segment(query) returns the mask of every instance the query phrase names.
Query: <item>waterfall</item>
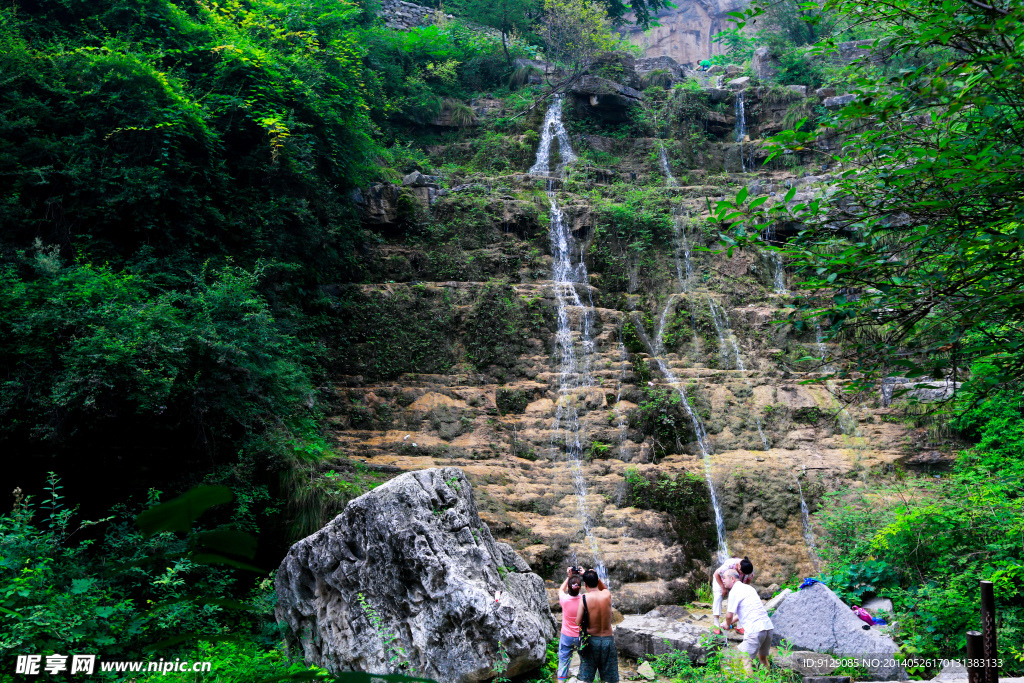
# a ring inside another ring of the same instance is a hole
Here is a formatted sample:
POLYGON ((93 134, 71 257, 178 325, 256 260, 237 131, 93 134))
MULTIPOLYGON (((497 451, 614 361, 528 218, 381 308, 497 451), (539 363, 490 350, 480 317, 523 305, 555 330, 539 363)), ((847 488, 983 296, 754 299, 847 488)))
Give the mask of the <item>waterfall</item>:
MULTIPOLYGON (((594 384, 590 367, 594 346, 591 331, 594 309, 589 288, 587 302, 582 301, 576 285, 588 283, 586 266, 582 256, 582 245, 575 249, 575 239, 565 221, 555 193, 549 189, 547 193, 550 203, 550 240, 552 257, 552 282, 557 301, 557 316, 556 351, 559 361, 559 398, 552 427, 552 460, 556 459, 559 449, 564 448, 577 500, 577 511, 585 537, 590 546, 595 567, 603 579, 608 577, 592 529, 586 502, 587 486, 582 468, 583 446, 578 403, 583 393, 594 384), (570 309, 576 313, 577 326, 573 325, 570 309)), ((550 147, 552 139, 557 137, 563 165, 575 159, 568 136, 561 119, 561 98, 556 98, 546 112, 535 163, 530 170, 530 175, 546 175, 550 173, 550 147)))
MULTIPOLYGON (((719 319, 714 302, 708 295, 708 300, 713 323, 715 327, 719 340, 720 347, 720 352, 724 359, 728 360, 729 356, 729 352, 724 332, 724 328, 728 323, 722 324, 719 319)), ((738 350, 734 341, 733 347, 737 361, 737 370, 741 363, 738 350)), ((731 334, 730 341, 733 341, 731 334)))
POLYGON ((673 255, 678 279, 680 284, 680 290, 684 292, 688 291, 693 275, 693 270, 691 256, 691 248, 686 234, 685 225, 687 217, 683 215, 678 215, 674 222, 674 227, 676 235, 676 243, 673 255), (680 250, 684 257, 684 261, 680 261, 680 250))
POLYGON ((815 540, 809 517, 809 510, 802 492, 799 476, 794 475, 797 485, 800 498, 800 503, 803 523, 805 543, 808 549, 808 553, 815 571, 819 570, 819 563, 816 550, 815 540))
POLYGON ((616 427, 618 430, 618 436, 620 456, 626 462, 625 443, 628 435, 627 430, 628 423, 619 406, 621 400, 623 387, 625 383, 628 354, 622 339, 621 326, 619 332, 619 343, 620 365, 619 381, 616 397, 616 403, 614 408, 616 419, 616 427))
POLYGON ((743 91, 739 91, 736 96, 735 110, 736 124, 736 130, 735 137, 738 144, 742 170, 747 171, 747 165, 743 153, 743 143, 747 133, 747 128, 745 118, 745 108, 743 95, 743 91))
POLYGON ((555 170, 556 172, 576 159, 571 147, 568 134, 562 120, 562 96, 556 96, 547 110, 542 126, 540 143, 537 150, 535 163, 529 170, 529 174, 545 176, 550 175, 552 171, 550 167, 550 148, 553 139, 557 138, 561 157, 561 163, 555 170))
POLYGON ((679 185, 671 172, 663 143, 659 143, 659 160, 661 168, 666 178, 666 187, 676 187, 679 185))
MULTIPOLYGON (((785 283, 785 271, 780 254, 775 249, 769 249, 764 252, 769 264, 769 268, 772 274, 774 291, 779 294, 788 294, 785 283)), ((766 244, 776 240, 774 226, 769 226, 765 230, 761 238, 766 244)))
POLYGON ((663 345, 663 338, 664 330, 671 307, 672 302, 678 294, 672 293, 667 299, 659 317, 655 333, 655 342, 654 351, 655 355, 660 355, 664 352, 663 345))
MULTIPOLYGON (((718 562, 723 562, 729 557, 728 553, 724 520, 721 508, 714 485, 710 460, 713 450, 702 422, 691 406, 685 388, 664 361, 660 355, 653 355, 654 360, 663 376, 672 388, 679 394, 682 405, 693 427, 702 458, 703 467, 710 494, 715 519, 718 547, 718 562)), ((661 348, 662 341, 659 337, 653 344, 648 340, 642 326, 637 324, 637 331, 650 349, 661 348)), ((666 309, 671 305, 672 297, 666 303, 666 309)), ((664 310, 661 317, 665 317, 664 310)))
POLYGON ((823 341, 823 332, 821 328, 820 323, 816 317, 814 320, 816 345, 820 356, 823 369, 830 374, 836 371, 827 361, 827 349, 823 341))
MULTIPOLYGON (((714 298, 708 297, 708 302, 711 306, 711 316, 715 324, 715 328, 718 332, 718 338, 724 346, 726 337, 732 346, 732 351, 736 358, 736 370, 744 373, 743 380, 753 393, 754 386, 746 375, 746 369, 743 365, 743 358, 739 353, 739 346, 736 342, 736 335, 732 333, 732 328, 729 324, 729 317, 724 308, 720 312, 716 311, 714 298), (719 315, 723 316, 720 324, 719 315), (723 334, 723 330, 727 333, 728 337, 723 334)), ((754 421, 758 428, 758 435, 765 447, 766 452, 768 449, 768 438, 761 426, 761 417, 755 414, 754 421)))

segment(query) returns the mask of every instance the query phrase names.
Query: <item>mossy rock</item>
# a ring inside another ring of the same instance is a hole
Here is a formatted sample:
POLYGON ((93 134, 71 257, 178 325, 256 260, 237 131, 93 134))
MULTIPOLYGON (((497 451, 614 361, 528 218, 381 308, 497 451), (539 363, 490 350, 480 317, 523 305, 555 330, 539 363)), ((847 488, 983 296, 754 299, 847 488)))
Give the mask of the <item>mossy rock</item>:
POLYGON ((793 410, 792 418, 794 422, 806 424, 816 424, 825 417, 825 413, 820 409, 816 407, 804 407, 793 410))
POLYGON ((458 409, 450 406, 438 406, 430 411, 427 416, 431 424, 442 440, 449 441, 465 432, 466 422, 458 409))
POLYGON ((523 414, 529 402, 526 392, 520 389, 506 388, 498 388, 496 392, 496 404, 500 414, 523 414))

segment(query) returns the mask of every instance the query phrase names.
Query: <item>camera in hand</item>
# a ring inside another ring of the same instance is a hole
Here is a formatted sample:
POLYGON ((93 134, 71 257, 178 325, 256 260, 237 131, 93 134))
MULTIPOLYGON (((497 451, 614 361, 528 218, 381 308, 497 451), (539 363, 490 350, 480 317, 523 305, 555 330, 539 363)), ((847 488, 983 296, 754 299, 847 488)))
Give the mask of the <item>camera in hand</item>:
POLYGON ((583 574, 583 570, 582 566, 572 566, 568 569, 570 569, 570 573, 574 575, 581 575, 583 574))

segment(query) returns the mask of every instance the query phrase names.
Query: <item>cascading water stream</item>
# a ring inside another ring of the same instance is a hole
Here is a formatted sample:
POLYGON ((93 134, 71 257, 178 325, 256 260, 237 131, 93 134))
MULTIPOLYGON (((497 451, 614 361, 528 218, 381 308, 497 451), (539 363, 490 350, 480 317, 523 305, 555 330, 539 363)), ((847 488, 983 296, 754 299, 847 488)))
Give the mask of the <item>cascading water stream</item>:
POLYGON ((674 227, 676 235, 676 243, 674 253, 674 259, 680 290, 684 292, 688 291, 693 275, 693 270, 691 258, 691 248, 686 234, 685 225, 688 217, 684 215, 678 215, 674 221, 674 227), (684 255, 684 260, 680 261, 680 251, 684 255))
MULTIPOLYGON (((713 450, 702 422, 690 405, 685 388, 660 356, 652 351, 661 345, 661 339, 657 339, 653 344, 646 334, 641 321, 635 320, 635 328, 644 345, 652 352, 652 356, 662 375, 670 386, 680 395, 682 405, 693 427, 698 445, 701 452, 705 475, 710 494, 716 525, 719 561, 723 562, 729 557, 728 552, 724 520, 714 485, 710 460, 713 450)), ((670 297, 666 307, 670 306, 672 297, 670 297)), ((666 317, 663 310, 662 318, 666 317)))
POLYGON ((529 175, 537 175, 546 176, 552 173, 550 166, 550 149, 553 139, 558 139, 561 162, 555 170, 557 174, 564 166, 576 159, 572 149, 567 131, 562 120, 562 97, 557 95, 546 112, 541 131, 541 137, 536 156, 535 163, 529 170, 529 175))
MULTIPOLYGON (((725 310, 718 307, 716 310, 716 305, 709 295, 708 299, 713 321, 723 347, 727 338, 730 343, 735 357, 735 368, 744 373, 746 370, 738 346, 735 335, 732 330, 725 310)), ((765 451, 769 449, 768 441, 764 433, 759 416, 755 415, 755 423, 765 451)), ((749 388, 753 389, 749 379, 744 374, 743 378, 749 388)))
MULTIPOLYGON (((592 551, 593 563, 603 579, 608 577, 592 529, 586 502, 587 487, 582 468, 583 456, 583 442, 577 402, 593 383, 590 367, 594 346, 591 329, 594 308, 589 291, 586 305, 580 298, 577 286, 588 282, 585 262, 582 257, 582 247, 574 250, 575 240, 565 221, 555 193, 551 190, 547 192, 550 203, 550 236, 552 259, 552 282, 557 301, 557 318, 556 349, 559 360, 559 398, 552 427, 552 456, 563 447, 572 478, 577 501, 577 510, 583 531, 592 551), (578 324, 574 328, 573 316, 578 324)), ((550 151, 552 140, 557 138, 562 162, 558 169, 575 159, 561 116, 562 107, 561 98, 556 98, 546 112, 535 163, 530 170, 530 175, 546 175, 550 173, 550 151)))
POLYGON ((812 564, 816 572, 819 570, 819 562, 817 554, 814 534, 810 523, 808 506, 802 493, 802 488, 799 477, 795 475, 800 501, 801 511, 802 515, 805 541, 812 564))
POLYGON ((625 443, 628 435, 627 430, 628 422, 625 415, 621 410, 619 406, 622 396, 622 391, 625 384, 626 376, 626 369, 628 361, 628 353, 622 340, 621 327, 619 333, 620 370, 616 397, 616 401, 614 409, 616 418, 616 427, 618 430, 618 437, 620 453, 621 458, 626 461, 625 443))
POLYGON ((736 128, 735 139, 739 146, 739 154, 741 162, 741 166, 744 173, 748 170, 743 151, 743 143, 747 135, 747 127, 745 119, 745 109, 743 91, 739 91, 736 96, 735 108, 736 128))
MULTIPOLYGON (((780 254, 773 249, 769 249, 764 252, 773 276, 773 288, 776 293, 781 294, 788 294, 785 283, 785 271, 780 254)), ((776 240, 774 227, 768 226, 762 236, 763 241, 768 243, 776 240)))
POLYGON ((676 187, 679 185, 671 172, 663 142, 659 146, 659 162, 666 179, 666 187, 676 187))

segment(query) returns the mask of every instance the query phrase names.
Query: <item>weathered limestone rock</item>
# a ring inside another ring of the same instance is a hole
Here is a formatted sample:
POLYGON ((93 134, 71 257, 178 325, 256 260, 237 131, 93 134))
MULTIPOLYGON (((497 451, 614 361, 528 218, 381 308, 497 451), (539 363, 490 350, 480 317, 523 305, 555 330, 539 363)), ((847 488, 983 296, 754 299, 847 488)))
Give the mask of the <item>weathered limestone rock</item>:
POLYGON ((572 86, 571 91, 575 94, 591 98, 591 106, 600 106, 605 102, 613 102, 618 106, 625 106, 639 102, 644 99, 643 93, 628 86, 598 76, 588 75, 583 77, 572 86))
POLYGON ((656 14, 659 25, 646 30, 639 26, 628 24, 619 29, 629 41, 644 48, 646 57, 670 56, 683 65, 694 65, 702 60, 724 51, 723 44, 711 41, 714 35, 729 26, 727 13, 743 9, 747 6, 746 0, 685 0, 675 4, 674 8, 661 11, 656 14))
POLYGON ((286 624, 286 642, 303 653, 304 660, 335 672, 351 670, 388 673, 390 655, 360 602, 361 595, 382 620, 382 631, 397 636, 396 645, 405 649, 409 663, 423 676, 455 683, 470 683, 492 678, 500 647, 509 655, 507 676, 525 672, 544 663, 546 643, 557 633, 541 580, 507 544, 497 543, 479 516, 470 483, 459 468, 437 468, 403 474, 354 500, 325 528, 293 545, 277 573, 277 620, 286 624))
POLYGON ((865 602, 861 606, 874 616, 878 612, 886 612, 891 613, 893 610, 893 604, 890 599, 877 597, 865 602))
POLYGON ((636 70, 639 75, 643 75, 652 71, 659 70, 663 70, 668 71, 675 80, 682 80, 684 76, 681 65, 673 58, 667 55, 653 57, 647 57, 636 60, 636 70))
POLYGON ((769 600, 765 604, 765 608, 770 611, 778 608, 781 604, 793 591, 787 588, 769 600))
POLYGON ((694 663, 700 661, 708 655, 710 648, 701 644, 701 636, 708 632, 704 629, 675 619, 630 615, 613 628, 617 648, 621 654, 636 659, 643 655, 656 655, 678 650, 687 652, 694 663))
POLYGON ((673 619, 677 621, 689 618, 691 615, 685 608, 679 605, 660 605, 653 610, 647 612, 644 616, 648 618, 658 618, 673 619))
POLYGON ((386 224, 394 222, 398 216, 400 188, 390 183, 375 183, 363 190, 356 190, 353 196, 353 200, 360 209, 364 221, 371 224, 386 224))
POLYGON ((899 377, 888 377, 883 380, 880 394, 884 405, 888 406, 894 398, 901 400, 915 400, 922 403, 928 403, 949 400, 960 388, 962 383, 950 381, 921 381, 899 377))
MULTIPOLYGON (((418 27, 431 25, 435 22, 436 16, 441 14, 432 8, 401 0, 381 0, 380 13, 385 21, 385 25, 389 28, 399 30, 410 30, 418 27)), ((443 18, 449 20, 455 17, 449 14, 444 14, 443 18)))
POLYGON ((743 89, 747 87, 751 84, 751 77, 740 77, 728 81, 726 85, 731 89, 738 90, 743 89))
POLYGON ((846 94, 837 96, 824 98, 821 105, 829 109, 839 109, 851 103, 856 99, 856 95, 852 94, 846 94))
POLYGON ((780 67, 780 63, 777 57, 771 54, 770 48, 766 47, 759 47, 754 52, 751 59, 751 69, 756 77, 760 80, 764 81, 771 80, 775 78, 780 67))
POLYGON ((877 659, 881 662, 877 667, 866 667, 877 680, 906 680, 907 676, 904 668, 896 666, 886 666, 885 662, 895 654, 898 648, 891 638, 874 629, 863 629, 865 625, 837 595, 824 585, 819 583, 800 590, 785 599, 771 617, 774 625, 773 642, 777 645, 783 638, 794 647, 838 656, 877 659))

